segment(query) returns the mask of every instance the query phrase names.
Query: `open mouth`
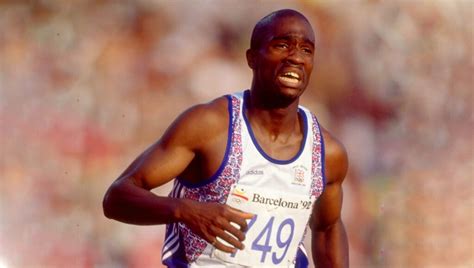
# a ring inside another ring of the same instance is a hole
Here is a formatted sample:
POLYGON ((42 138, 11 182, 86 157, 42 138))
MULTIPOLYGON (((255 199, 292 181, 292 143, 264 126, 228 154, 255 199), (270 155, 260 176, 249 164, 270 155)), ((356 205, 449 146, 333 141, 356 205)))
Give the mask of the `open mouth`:
POLYGON ((293 87, 298 86, 301 81, 301 78, 299 74, 295 72, 286 72, 278 76, 279 81, 284 85, 286 86, 293 87))

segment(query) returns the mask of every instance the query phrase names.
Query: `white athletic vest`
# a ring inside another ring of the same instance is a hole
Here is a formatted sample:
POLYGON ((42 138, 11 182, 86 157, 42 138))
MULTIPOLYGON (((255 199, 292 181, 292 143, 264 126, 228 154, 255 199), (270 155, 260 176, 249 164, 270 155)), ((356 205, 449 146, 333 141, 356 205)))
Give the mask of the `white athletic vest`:
POLYGON ((169 196, 177 198, 187 198, 203 202, 216 202, 223 203, 257 215, 248 222, 249 228, 246 234, 245 249, 233 255, 219 251, 195 234, 184 223, 175 223, 167 225, 165 241, 162 254, 163 263, 170 267, 308 267, 308 262, 302 242, 314 201, 321 195, 325 184, 324 173, 324 145, 318 122, 313 114, 304 107, 299 106, 299 115, 303 123, 304 135, 300 150, 292 159, 282 161, 271 158, 262 150, 254 136, 250 125, 243 111, 245 110, 244 95, 250 92, 246 91, 228 96, 229 102, 229 125, 228 140, 224 160, 216 173, 212 177, 197 185, 190 185, 178 177, 169 196))

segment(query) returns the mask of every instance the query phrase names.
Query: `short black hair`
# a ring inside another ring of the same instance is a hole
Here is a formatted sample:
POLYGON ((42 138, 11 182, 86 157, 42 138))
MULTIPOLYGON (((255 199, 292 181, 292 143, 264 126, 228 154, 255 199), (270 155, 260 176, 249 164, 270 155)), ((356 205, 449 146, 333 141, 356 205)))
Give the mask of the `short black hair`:
POLYGON ((299 12, 295 10, 289 9, 281 9, 283 10, 278 10, 271 13, 259 20, 255 26, 252 33, 251 38, 250 45, 250 49, 254 50, 259 49, 262 43, 262 38, 265 34, 269 27, 273 21, 280 18, 291 17, 298 17, 303 19, 309 24, 310 24, 308 20, 304 15, 299 12))

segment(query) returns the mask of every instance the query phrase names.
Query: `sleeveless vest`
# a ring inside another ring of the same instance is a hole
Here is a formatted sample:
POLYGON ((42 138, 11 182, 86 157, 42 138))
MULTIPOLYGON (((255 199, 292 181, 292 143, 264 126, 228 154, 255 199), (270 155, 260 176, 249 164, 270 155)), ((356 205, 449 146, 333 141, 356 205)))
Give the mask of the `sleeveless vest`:
MULTIPOLYGON (((244 112, 246 108, 245 97, 250 91, 246 91, 226 96, 229 101, 229 121, 228 136, 224 160, 214 175, 201 183, 197 184, 191 184, 179 178, 176 179, 169 196, 175 198, 185 198, 203 202, 211 202, 226 203, 237 185, 262 189, 261 194, 254 194, 245 198, 255 202, 266 203, 266 205, 282 206, 299 205, 282 199, 266 197, 266 191, 281 192, 283 197, 287 195, 302 195, 315 200, 322 194, 325 185, 324 170, 324 144, 322 135, 317 118, 308 110, 300 105, 298 111, 303 127, 303 139, 298 153, 292 158, 288 160, 277 160, 267 155, 259 145, 244 112)), ((163 263, 169 267, 201 267, 205 266, 220 267, 240 267, 242 266, 221 261, 212 256, 215 249, 206 241, 195 234, 183 223, 178 223, 167 224, 162 254, 163 263)), ((307 267, 308 263, 303 245, 304 234, 300 237, 290 237, 298 241, 297 245, 298 249, 291 267, 307 267)), ((285 252, 273 253, 273 258, 279 260, 279 255, 283 255, 289 248, 284 248, 285 252)), ((278 237, 278 246, 289 246, 281 241, 286 239, 278 237)), ((262 241, 254 241, 251 247, 258 247, 262 241)), ((278 230, 287 229, 291 227, 281 225, 278 230)), ((305 221, 295 223, 307 225, 309 217, 305 221)), ((263 232, 260 236, 269 234, 263 232)), ((264 251, 262 257, 266 258, 264 251)), ((270 240, 266 239, 267 245, 270 240)), ((265 232, 269 231, 267 226, 265 232)))

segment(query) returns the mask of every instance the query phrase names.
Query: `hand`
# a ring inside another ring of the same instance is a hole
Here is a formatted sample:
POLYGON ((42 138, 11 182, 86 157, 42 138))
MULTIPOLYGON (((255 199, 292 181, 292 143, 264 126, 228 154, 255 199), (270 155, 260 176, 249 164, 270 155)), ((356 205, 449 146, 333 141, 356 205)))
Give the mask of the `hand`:
POLYGON ((181 217, 180 221, 184 223, 195 233, 210 243, 216 248, 225 252, 232 253, 236 251, 236 249, 243 249, 244 247, 243 243, 248 226, 246 220, 251 219, 254 215, 233 208, 224 204, 214 203, 204 203, 191 200, 183 199, 183 205, 181 209, 181 217), (234 247, 228 246, 218 240, 218 237, 234 247))

